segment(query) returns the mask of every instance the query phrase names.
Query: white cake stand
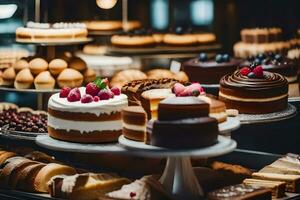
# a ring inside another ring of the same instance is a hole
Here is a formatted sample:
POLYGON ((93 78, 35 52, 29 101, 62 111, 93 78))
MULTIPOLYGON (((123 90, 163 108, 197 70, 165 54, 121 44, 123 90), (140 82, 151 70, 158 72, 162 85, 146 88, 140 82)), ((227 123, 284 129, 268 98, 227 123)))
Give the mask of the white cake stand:
POLYGON ((237 145, 235 141, 230 139, 223 136, 218 136, 218 141, 215 145, 208 147, 196 149, 179 149, 181 150, 162 148, 149 145, 142 142, 138 142, 126 139, 124 136, 120 136, 119 141, 120 145, 129 151, 133 154, 146 157, 168 158, 166 166, 160 181, 164 187, 169 193, 173 194, 175 199, 180 200, 186 199, 191 200, 195 200, 202 199, 204 194, 202 189, 198 182, 193 170, 191 162, 191 157, 202 158, 206 158, 218 156, 232 152, 236 147, 237 145))
POLYGON ((241 125, 239 117, 227 117, 227 120, 225 122, 218 124, 219 130, 219 134, 226 136, 230 136, 231 132, 238 129, 240 126, 241 125))

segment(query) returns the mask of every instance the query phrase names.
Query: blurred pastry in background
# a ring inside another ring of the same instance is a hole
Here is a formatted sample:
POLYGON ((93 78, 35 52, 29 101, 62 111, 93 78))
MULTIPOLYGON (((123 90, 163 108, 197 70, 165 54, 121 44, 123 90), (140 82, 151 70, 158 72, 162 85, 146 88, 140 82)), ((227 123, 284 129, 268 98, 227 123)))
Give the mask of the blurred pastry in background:
POLYGON ((51 75, 49 71, 45 71, 43 72, 42 72, 36 77, 34 81, 35 89, 39 90, 54 89, 55 84, 55 80, 51 75))
POLYGON ((83 53, 87 54, 96 55, 102 55, 106 53, 107 49, 107 47, 103 45, 92 44, 89 44, 85 45, 83 49, 83 53))
POLYGON ((157 43, 152 35, 152 32, 145 29, 139 29, 137 30, 136 30, 117 35, 113 35, 111 38, 111 41, 112 45, 120 47, 146 47, 153 46, 157 43))
POLYGON ((161 44, 162 43, 164 38, 164 34, 160 33, 155 33, 154 32, 153 37, 156 43, 161 44))
POLYGON ((16 73, 13 67, 11 67, 5 70, 4 71, 2 75, 2 85, 9 86, 13 85, 14 84, 15 76, 16 78, 16 73))
POLYGON ((72 57, 69 62, 69 67, 81 72, 82 71, 86 70, 87 66, 87 63, 86 65, 85 61, 78 57, 72 57))
POLYGON ((37 75, 42 72, 47 70, 48 68, 48 62, 45 60, 41 58, 35 58, 29 62, 29 68, 32 74, 37 75))
POLYGON ((110 81, 111 86, 121 87, 130 82, 134 80, 138 80, 147 79, 147 75, 139 70, 131 69, 127 70, 121 71, 114 75, 112 78, 111 83, 110 81))
POLYGON ((74 69, 67 68, 61 72, 57 78, 57 81, 60 88, 64 87, 64 86, 72 88, 76 87, 80 87, 82 85, 83 81, 83 75, 81 73, 74 69))
POLYGON ((216 41, 216 37, 215 34, 211 33, 200 33, 196 35, 197 39, 200 44, 205 43, 212 43, 216 41))
POLYGON ((183 82, 185 82, 189 81, 188 77, 185 72, 174 73, 169 70, 163 69, 155 69, 151 70, 146 73, 149 80, 150 79, 156 79, 169 78, 173 78, 183 82))
POLYGON ((123 25, 122 22, 123 21, 111 20, 102 20, 104 21, 98 20, 95 20, 91 21, 85 22, 86 25, 88 30, 91 31, 110 31, 121 30, 122 28, 125 30, 129 30, 136 29, 141 27, 141 23, 138 21, 129 21, 123 25))
POLYGON ((169 33, 164 36, 163 42, 168 45, 177 46, 185 46, 196 45, 198 42, 198 40, 195 34, 192 34, 190 30, 186 30, 182 27, 176 27, 173 33, 169 33))
POLYGON ((84 77, 84 82, 87 83, 92 82, 96 79, 96 75, 95 71, 91 68, 87 68, 84 73, 83 75, 84 77))
POLYGON ((16 61, 13 66, 16 72, 18 72, 22 70, 22 69, 29 68, 29 62, 28 64, 27 60, 23 59, 19 59, 21 60, 16 61))
POLYGON ((62 72, 62 71, 68 67, 68 65, 66 61, 62 59, 54 59, 50 61, 49 65, 49 69, 51 73, 51 74, 56 75, 57 75, 62 72))
POLYGON ((31 88, 32 85, 34 81, 34 78, 30 70, 27 68, 28 69, 24 69, 19 72, 16 77, 14 83, 14 87, 17 89, 27 89, 31 88))

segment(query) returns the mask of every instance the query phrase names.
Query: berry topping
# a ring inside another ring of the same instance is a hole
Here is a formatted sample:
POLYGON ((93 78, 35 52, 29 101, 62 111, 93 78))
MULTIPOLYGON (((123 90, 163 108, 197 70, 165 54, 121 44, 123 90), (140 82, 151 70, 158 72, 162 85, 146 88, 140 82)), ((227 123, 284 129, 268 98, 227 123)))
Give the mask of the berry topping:
POLYGON ((185 90, 185 86, 180 83, 175 83, 172 89, 172 92, 175 93, 176 97, 177 96, 182 92, 185 90))
POLYGON ((199 61, 204 62, 208 60, 207 54, 205 53, 200 53, 199 56, 199 61))
POLYGON ((192 96, 192 93, 191 88, 186 87, 184 91, 183 91, 177 95, 175 95, 181 97, 192 96))
POLYGON ((93 102, 93 97, 91 95, 87 94, 86 94, 84 95, 83 95, 81 99, 81 103, 89 103, 93 102))
POLYGON ((223 56, 221 54, 217 54, 215 58, 215 61, 218 63, 222 63, 223 61, 223 56))
POLYGON ((130 198, 132 198, 136 196, 136 193, 134 192, 130 192, 130 198))
POLYGON ((102 100, 106 100, 110 99, 111 95, 109 91, 105 89, 103 90, 102 90, 98 93, 98 97, 102 100))
POLYGON ((100 101, 100 98, 98 96, 94 96, 93 99, 94 102, 96 102, 100 101))
POLYGON ((121 92, 120 88, 116 87, 112 87, 111 90, 113 93, 113 94, 117 96, 121 94, 121 92))
POLYGON ((227 54, 225 54, 222 56, 223 62, 229 62, 230 60, 230 56, 227 54))
POLYGON ((200 94, 204 94, 205 93, 203 88, 202 87, 199 83, 194 83, 188 86, 188 88, 190 88, 193 95, 194 96, 198 96, 200 94), (197 93, 194 91, 199 91, 197 93))
POLYGON ((184 34, 184 30, 183 27, 176 27, 175 32, 177 34, 184 34))
POLYGON ((250 68, 246 67, 243 67, 240 71, 240 73, 244 76, 249 76, 247 75, 251 72, 250 68))
POLYGON ((192 96, 199 96, 200 95, 200 91, 196 89, 193 89, 192 92, 192 96))
POLYGON ((108 80, 106 79, 102 79, 98 77, 94 82, 94 83, 100 90, 105 89, 107 88, 108 84, 108 80))
POLYGON ((59 94, 60 98, 67 98, 71 90, 71 88, 64 86, 60 91, 60 96, 59 94))
POLYGON ((248 78, 255 78, 256 77, 254 73, 252 72, 251 71, 248 75, 248 78))
POLYGON ((78 88, 73 88, 75 89, 72 89, 68 95, 67 99, 69 102, 73 102, 80 101, 81 97, 81 94, 78 88))
POLYGON ((97 96, 97 94, 98 94, 100 90, 95 83, 91 82, 92 83, 88 83, 86 87, 86 94, 88 94, 92 96, 97 96))
POLYGON ((257 78, 263 78, 264 75, 262 66, 257 66, 253 71, 253 72, 257 78))
POLYGON ((114 94, 109 88, 108 90, 110 97, 110 98, 114 98, 114 94))

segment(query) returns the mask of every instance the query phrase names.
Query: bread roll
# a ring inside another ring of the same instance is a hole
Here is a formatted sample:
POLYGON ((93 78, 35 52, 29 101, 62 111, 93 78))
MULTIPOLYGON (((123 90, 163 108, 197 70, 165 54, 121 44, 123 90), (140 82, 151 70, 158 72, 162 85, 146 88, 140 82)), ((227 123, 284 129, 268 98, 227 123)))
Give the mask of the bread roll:
POLYGON ((62 71, 68 67, 68 65, 66 61, 62 59, 53 59, 49 64, 49 69, 51 73, 51 74, 56 75, 60 74, 62 71))
POLYGON ((37 75, 42 72, 47 70, 48 69, 48 65, 47 61, 43 60, 45 59, 40 58, 36 58, 32 60, 29 63, 29 67, 32 74, 37 75))
POLYGON ((83 81, 83 75, 79 72, 76 70, 67 68, 61 72, 57 78, 57 81, 60 88, 64 87, 65 86, 73 88, 76 87, 80 87, 82 85, 83 81))

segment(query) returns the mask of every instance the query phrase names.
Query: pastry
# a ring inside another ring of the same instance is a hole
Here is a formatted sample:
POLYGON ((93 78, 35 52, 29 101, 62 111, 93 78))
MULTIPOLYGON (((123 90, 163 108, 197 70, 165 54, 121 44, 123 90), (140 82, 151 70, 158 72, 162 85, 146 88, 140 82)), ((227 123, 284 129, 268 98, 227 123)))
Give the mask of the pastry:
POLYGON ((28 56, 29 55, 29 51, 25 49, 21 48, 15 48, 15 45, 14 47, 4 48, 2 47, 0 50, 0 70, 3 70, 8 68, 14 66, 15 62, 16 62, 21 59, 28 56))
POLYGON ((154 79, 171 78, 176 79, 183 82, 188 82, 189 80, 189 79, 185 72, 179 71, 181 72, 175 73, 171 72, 170 70, 162 69, 154 69, 147 72, 147 78, 150 79, 154 79))
POLYGON ((255 114, 271 113, 283 110, 287 107, 288 89, 288 82, 282 75, 275 73, 263 71, 262 66, 253 66, 251 67, 245 67, 239 70, 237 70, 232 74, 225 75, 220 81, 219 99, 225 103, 227 108, 232 109, 237 109, 240 113, 255 114))
POLYGON ((278 181, 285 182, 286 184, 286 191, 290 192, 299 193, 300 189, 300 175, 279 174, 272 173, 268 173, 256 172, 258 173, 253 173, 252 176, 253 178, 258 179, 274 181, 278 181))
POLYGON ((85 22, 86 25, 88 30, 91 31, 110 31, 119 30, 123 28, 125 30, 129 30, 139 28, 141 25, 142 24, 138 21, 128 21, 125 25, 124 23, 124 28, 122 22, 123 21, 107 21, 109 20, 102 21, 98 21, 94 20, 94 21, 85 22))
POLYGON ((227 114, 228 116, 226 109, 225 103, 223 102, 208 96, 203 95, 199 95, 198 98, 199 98, 203 101, 204 101, 209 104, 209 116, 217 119, 219 124, 220 123, 225 122, 227 119, 227 114))
POLYGON ((57 162, 54 158, 54 157, 48 155, 42 152, 38 151, 34 151, 32 152, 31 152, 25 155, 24 157, 31 160, 43 163, 52 163, 57 162))
POLYGON ((211 192, 207 195, 207 199, 210 200, 260 200, 271 200, 272 198, 272 193, 270 189, 266 189, 264 188, 258 187, 242 184, 237 184, 239 185, 227 186, 225 187, 211 192))
POLYGON ((188 76, 191 82, 199 82, 202 84, 218 84, 221 78, 225 75, 229 73, 233 73, 242 62, 242 60, 240 59, 232 58, 227 54, 217 54, 214 59, 209 59, 206 53, 200 53, 198 58, 195 58, 187 61, 183 63, 183 70, 188 76))
POLYGON ((34 80, 35 89, 40 90, 54 89, 55 84, 55 80, 51 75, 49 71, 46 71, 42 72, 37 76, 36 77, 34 80))
POLYGON ((212 43, 216 41, 216 37, 215 34, 211 33, 203 33, 195 35, 197 36, 198 43, 203 44, 212 43))
POLYGON ((83 47, 83 52, 84 54, 97 55, 104 55, 107 51, 107 46, 98 44, 88 44, 83 47))
POLYGON ((15 188, 18 190, 20 190, 28 192, 38 192, 35 188, 34 182, 37 175, 40 171, 40 170, 46 166, 45 164, 39 163, 35 163, 37 164, 33 164, 26 167, 19 173, 18 174, 16 178, 17 183, 15 188))
POLYGON ((46 193, 48 192, 48 183, 51 179, 53 177, 57 175, 72 175, 76 174, 76 170, 74 168, 67 166, 54 163, 50 163, 43 167, 36 175, 34 181, 34 186, 35 190, 39 192, 46 193))
POLYGON ((189 31, 190 30, 185 30, 181 27, 176 27, 176 28, 173 33, 169 33, 164 35, 163 42, 164 43, 168 45, 177 46, 185 46, 196 45, 198 42, 197 36, 189 31))
POLYGON ((247 43, 269 43, 279 41, 281 40, 282 32, 283 31, 279 28, 256 28, 252 29, 243 29, 241 30, 241 34, 242 42, 247 43))
POLYGON ((16 75, 16 73, 13 67, 11 67, 5 70, 4 71, 2 75, 2 85, 9 86, 13 85, 16 75))
POLYGON ((59 74, 57 78, 57 82, 60 88, 64 87, 71 87, 69 88, 80 87, 82 85, 83 81, 83 75, 79 72, 77 70, 66 68, 68 69, 65 69, 59 74))
POLYGON ((136 80, 140 80, 147 79, 147 75, 139 70, 131 69, 127 70, 126 70, 118 72, 117 74, 113 76, 111 82, 109 83, 113 86, 116 86, 121 88, 122 87, 126 84, 132 81, 136 80))
POLYGON ((176 73, 174 77, 174 79, 178 80, 182 82, 189 82, 189 78, 187 74, 183 71, 179 71, 181 72, 176 73))
POLYGON ((137 21, 131 20, 133 21, 128 21, 124 23, 122 23, 122 26, 123 30, 130 30, 137 29, 141 28, 141 23, 138 21, 137 21))
POLYGON ((260 180, 258 179, 245 179, 243 182, 244 184, 249 185, 256 187, 259 187, 268 188, 272 190, 272 196, 276 198, 280 198, 285 196, 285 192, 286 184, 285 182, 277 181, 260 180))
POLYGON ((65 69, 69 66, 68 65, 66 61, 62 59, 54 59, 50 61, 49 66, 49 70, 53 76, 54 74, 55 76, 59 74, 65 69))
POLYGON ((29 68, 29 64, 25 59, 21 59, 17 61, 16 61, 13 66, 16 72, 18 72, 22 70, 22 69, 29 68))
POLYGON ((96 79, 96 75, 95 71, 91 68, 87 68, 84 72, 84 82, 87 83, 92 82, 96 79))
POLYGON ((130 107, 125 107, 122 111, 122 122, 123 130, 122 132, 125 137, 132 140, 141 141, 145 141, 146 128, 147 120, 147 116, 145 110, 140 106, 128 106, 130 107))
POLYGON ((76 70, 81 72, 87 69, 87 63, 86 65, 85 61, 78 57, 72 57, 69 61, 69 67, 76 70))
POLYGON ((27 22, 26 26, 17 28, 16 33, 16 40, 20 42, 34 42, 38 43, 45 42, 63 42, 83 40, 86 39, 87 35, 87 30, 85 24, 79 23, 57 23, 51 24, 45 23, 27 22))
POLYGON ((208 116, 209 110, 209 104, 203 101, 196 97, 169 97, 164 100, 160 101, 158 105, 158 120, 163 121, 177 120, 191 118, 197 118, 204 117, 208 116))
POLYGON ((48 131, 50 136, 57 139, 74 142, 87 143, 94 143, 115 142, 122 133, 122 128, 121 113, 122 109, 128 105, 127 99, 126 95, 120 93, 120 90, 116 88, 111 88, 111 90, 104 88, 101 89, 93 83, 89 83, 87 87, 75 88, 70 91, 70 88, 63 88, 60 93, 52 95, 48 103, 48 131))
POLYGON ((157 44, 161 44, 162 43, 164 38, 164 34, 156 33, 154 33, 153 36, 154 39, 157 44))
POLYGON ((32 60, 29 63, 29 68, 32 74, 37 75, 42 72, 47 70, 48 69, 48 65, 47 61, 43 60, 45 59, 40 58, 36 58, 32 60))
POLYGON ((99 174, 87 173, 85 174, 78 174, 71 176, 56 176, 52 178, 48 185, 51 197, 67 199, 78 200, 86 200, 97 199, 102 196, 103 196, 107 193, 120 189, 124 185, 130 183, 130 180, 113 175, 105 174, 99 174))
POLYGON ((100 198, 99 200, 119 199, 128 200, 170 200, 172 199, 171 195, 167 193, 161 184, 158 180, 151 176, 146 176, 127 185, 123 185, 121 189, 119 190, 108 193, 105 195, 110 198, 109 199, 105 198, 100 198))
POLYGON ((28 89, 32 87, 34 80, 34 78, 30 70, 27 68, 28 69, 24 69, 20 71, 17 75, 15 79, 14 86, 17 89, 28 89))
POLYGON ((140 102, 142 107, 143 107, 147 114, 148 119, 157 119, 157 115, 158 105, 160 101, 165 99, 168 97, 176 96, 172 93, 172 92, 170 88, 165 89, 163 88, 159 89, 153 89, 147 90, 141 93, 140 102))
POLYGON ((2 153, 0 155, 0 165, 1 165, 8 159, 12 157, 15 157, 17 155, 15 153, 11 152, 2 151, 2 153))
POLYGON ((139 30, 130 31, 130 32, 118 35, 114 35, 111 37, 111 41, 112 45, 120 47, 145 47, 154 46, 156 43, 151 33, 148 33, 148 31, 143 29, 139 30))

